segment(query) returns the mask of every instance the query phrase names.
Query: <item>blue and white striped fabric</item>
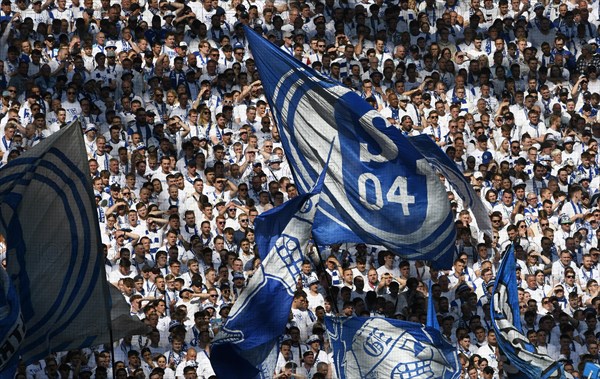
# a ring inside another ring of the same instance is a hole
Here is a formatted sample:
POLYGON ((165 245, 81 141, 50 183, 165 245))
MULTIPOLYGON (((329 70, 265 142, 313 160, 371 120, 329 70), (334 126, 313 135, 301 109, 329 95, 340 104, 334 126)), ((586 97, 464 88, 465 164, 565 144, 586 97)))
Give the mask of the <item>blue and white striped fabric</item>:
POLYGON ((79 123, 73 123, 53 135, 0 170, 0 230, 7 238, 7 270, 16 287, 20 299, 26 332, 19 353, 27 363, 44 358, 48 353, 86 347, 110 342, 104 264, 100 234, 81 128, 79 123))
POLYGON ((499 347, 508 360, 503 366, 506 373, 511 377, 521 377, 547 379, 552 378, 566 378, 562 364, 555 361, 547 355, 539 353, 534 345, 530 344, 522 329, 519 309, 514 248, 511 244, 502 260, 499 268, 491 302, 491 317, 493 327, 496 333, 497 341, 499 347))
POLYGON ((409 140, 418 151, 426 158, 429 163, 442 173, 464 202, 464 208, 472 211, 477 222, 478 229, 492 237, 492 230, 490 218, 486 209, 483 203, 471 185, 460 171, 456 165, 432 140, 429 136, 423 135, 409 137, 409 140))
POLYGON ((310 238, 310 234, 322 186, 325 169, 315 186, 309 193, 298 196, 278 207, 263 213, 257 217, 255 230, 257 243, 262 263, 260 267, 255 271, 246 288, 235 303, 224 326, 213 342, 210 359, 214 370, 219 378, 273 378, 277 356, 273 350, 279 336, 284 334, 298 278, 301 274, 301 266, 310 238))
POLYGON ((18 356, 17 352, 25 334, 23 318, 21 314, 19 298, 15 288, 7 273, 4 269, 0 268, 0 353, 0 379, 13 379, 17 368, 18 360, 18 356))
POLYGON ((442 338, 440 331, 417 323, 403 321, 378 317, 364 318, 355 317, 345 318, 326 316, 325 321, 327 330, 333 350, 333 360, 339 379, 370 378, 428 379, 455 379, 460 377, 461 368, 456 349, 442 338))
POLYGON ((339 83, 323 76, 291 57, 246 27, 246 35, 261 78, 266 97, 276 118, 286 156, 293 170, 295 182, 300 193, 308 193, 324 166, 329 146, 335 140, 327 177, 316 218, 313 234, 317 242, 322 245, 346 242, 362 242, 384 246, 407 259, 431 260, 438 267, 451 267, 454 249, 455 229, 447 195, 436 174, 424 158, 404 136, 357 94, 339 83))

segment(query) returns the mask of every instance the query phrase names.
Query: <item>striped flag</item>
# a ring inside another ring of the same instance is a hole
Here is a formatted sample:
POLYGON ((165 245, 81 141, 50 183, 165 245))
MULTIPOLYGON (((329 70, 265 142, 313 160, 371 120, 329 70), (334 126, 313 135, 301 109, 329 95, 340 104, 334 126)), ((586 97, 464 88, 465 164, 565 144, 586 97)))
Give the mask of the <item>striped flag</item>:
POLYGON ((453 217, 445 188, 424 156, 394 127, 355 92, 335 81, 325 77, 291 57, 247 27, 245 31, 261 79, 265 94, 277 123, 283 146, 290 166, 293 170, 295 183, 300 193, 308 193, 324 167, 329 146, 335 140, 327 175, 313 229, 314 240, 323 245, 348 242, 363 242, 383 246, 406 259, 432 261, 435 266, 447 268, 452 265, 456 232, 453 217))
POLYGON ((75 122, 49 137, 42 143, 10 162, 0 170, 0 232, 7 237, 7 269, 19 295, 26 333, 18 351, 24 361, 31 362, 44 358, 48 353, 92 346, 109 342, 109 314, 107 303, 108 288, 105 281, 104 264, 100 235, 81 127, 75 122))

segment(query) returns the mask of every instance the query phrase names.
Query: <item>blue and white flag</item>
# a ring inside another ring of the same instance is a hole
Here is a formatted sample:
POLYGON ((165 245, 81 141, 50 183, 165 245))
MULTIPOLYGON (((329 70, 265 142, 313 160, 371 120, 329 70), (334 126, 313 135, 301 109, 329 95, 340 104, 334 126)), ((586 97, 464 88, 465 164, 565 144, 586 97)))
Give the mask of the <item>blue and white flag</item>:
POLYGON ((18 349, 25 335, 24 324, 21 312, 19 299, 15 288, 6 271, 0 267, 0 379, 13 379, 16 372, 18 361, 18 349))
POLYGON ((555 361, 547 355, 539 353, 534 345, 530 344, 522 329, 519 309, 514 248, 511 244, 505 254, 499 267, 491 301, 491 314, 492 324, 496 334, 498 346, 508 361, 503 366, 505 372, 510 375, 519 376, 519 372, 529 378, 565 378, 562 364, 555 361))
POLYGON ((248 284, 235 303, 225 324, 214 339, 210 358, 213 368, 219 378, 250 378, 259 377, 272 379, 278 354, 271 354, 278 338, 284 334, 298 278, 301 274, 301 267, 308 244, 325 171, 310 193, 300 195, 278 207, 263 213, 257 217, 255 231, 258 248, 262 263, 254 273, 248 284))
POLYGON ((326 326, 333 350, 333 360, 339 379, 370 378, 428 379, 454 379, 460 377, 461 366, 455 348, 443 339, 439 330, 423 326, 417 323, 377 317, 366 318, 352 317, 348 318, 332 317, 325 317, 326 326))
POLYGON ((320 244, 351 242, 363 242, 383 246, 407 259, 431 260, 437 266, 450 268, 454 252, 455 230, 453 217, 444 187, 428 162, 403 135, 356 93, 337 82, 325 77, 299 62, 251 30, 246 28, 246 35, 261 78, 266 97, 276 118, 283 146, 294 175, 295 182, 300 193, 307 193, 316 181, 325 164, 328 149, 335 138, 331 160, 313 230, 314 239, 320 244))
POLYGON ((426 158, 429 163, 442 173, 463 201, 465 209, 470 209, 473 213, 477 222, 478 229, 492 237, 492 231, 491 222, 487 211, 480 197, 476 192, 456 165, 434 142, 428 135, 420 135, 419 136, 409 137, 409 140, 418 151, 426 158))
POLYGON ((42 359, 50 353, 92 346, 109 342, 109 312, 107 306, 107 290, 100 234, 81 127, 77 122, 66 127, 0 169, 0 232, 7 237, 7 270, 16 288, 19 297, 26 333, 20 345, 19 353, 24 361, 30 362, 42 359))

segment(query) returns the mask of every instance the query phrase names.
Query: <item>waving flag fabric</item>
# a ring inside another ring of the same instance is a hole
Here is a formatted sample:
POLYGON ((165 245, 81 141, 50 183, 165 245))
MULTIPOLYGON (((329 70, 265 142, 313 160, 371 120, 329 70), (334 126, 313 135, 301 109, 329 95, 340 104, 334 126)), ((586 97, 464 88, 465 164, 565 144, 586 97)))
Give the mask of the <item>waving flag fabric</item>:
POLYGON ((277 355, 271 353, 279 337, 284 334, 298 278, 301 274, 301 266, 308 243, 325 172, 324 170, 317 184, 309 193, 295 197, 282 205, 263 213, 257 217, 255 232, 262 264, 255 272, 233 307, 225 324, 214 340, 211 355, 211 362, 214 370, 219 378, 273 378, 277 355))
POLYGON ((455 379, 460 377, 461 366, 458 358, 456 349, 445 341, 438 330, 415 323, 378 317, 365 318, 353 317, 348 318, 332 317, 325 317, 327 330, 333 349, 333 359, 339 379, 370 378, 428 379, 455 379))
POLYGON ((44 358, 48 353, 92 346, 109 342, 109 313, 100 234, 81 128, 78 123, 73 123, 48 138, 42 143, 6 165, 0 172, 0 232, 7 237, 7 270, 18 292, 26 332, 18 352, 27 363, 44 358))
POLYGON ((251 30, 246 28, 247 38, 262 81, 263 88, 277 122, 286 155, 294 173, 295 182, 301 193, 308 193, 324 167, 329 146, 335 141, 319 209, 315 218, 314 237, 319 244, 350 242, 363 242, 384 246, 407 259, 420 259, 433 261, 436 266, 450 267, 454 250, 455 230, 446 191, 433 170, 424 158, 402 134, 358 95, 339 83, 324 77, 287 54, 251 30))
POLYGON ((477 225, 480 231, 485 233, 492 237, 492 231, 490 218, 484 205, 479 196, 456 165, 432 140, 429 136, 421 135, 408 138, 413 145, 427 160, 432 165, 443 174, 463 201, 466 209, 470 209, 473 213, 477 222, 477 225))
POLYGON ((547 355, 538 353, 534 345, 530 344, 526 336, 522 331, 519 309, 514 248, 511 244, 503 258, 499 268, 491 302, 491 314, 492 324, 496 333, 498 346, 509 361, 503 367, 508 374, 517 377, 538 378, 544 379, 551 378, 564 378, 564 371, 561 363, 555 361, 547 355))
POLYGON ((15 374, 18 362, 18 349, 24 337, 24 324, 21 313, 19 299, 14 286, 7 273, 4 269, 0 268, 0 379, 13 379, 15 374))

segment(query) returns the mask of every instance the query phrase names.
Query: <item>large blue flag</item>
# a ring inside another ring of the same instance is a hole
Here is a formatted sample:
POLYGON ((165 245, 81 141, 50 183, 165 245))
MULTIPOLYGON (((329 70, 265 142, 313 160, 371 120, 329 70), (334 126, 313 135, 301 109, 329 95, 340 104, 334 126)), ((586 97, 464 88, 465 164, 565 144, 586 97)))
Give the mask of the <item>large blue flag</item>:
POLYGON ((428 135, 421 135, 408 138, 415 148, 427 159, 427 161, 441 172, 463 201, 465 209, 470 209, 474 214, 479 230, 487 234, 491 237, 492 235, 491 221, 487 211, 480 197, 474 190, 472 185, 468 182, 463 174, 456 165, 434 142, 428 135))
POLYGON ((247 287, 236 301, 225 324, 215 338, 210 356, 213 369, 219 378, 252 378, 256 377, 273 378, 277 355, 272 353, 278 338, 284 334, 298 278, 301 274, 301 266, 310 238, 310 234, 325 173, 324 169, 322 175, 311 192, 296 197, 278 207, 263 213, 256 220, 256 240, 262 263, 252 276, 247 287))
POLYGON ((107 303, 107 292, 100 234, 81 128, 78 123, 73 123, 48 138, 43 142, 9 163, 0 170, 0 232, 7 237, 7 270, 16 288, 19 298, 26 332, 18 352, 27 363, 44 358, 49 353, 87 347, 110 342, 109 331, 110 327, 107 303))
POLYGON ((319 244, 347 242, 362 242, 384 246, 407 259, 431 260, 437 266, 450 268, 454 251, 455 229, 447 195, 443 185, 427 161, 398 129, 392 126, 356 93, 337 82, 323 76, 293 58, 248 28, 245 32, 262 81, 265 93, 277 122, 286 155, 293 170, 295 182, 301 193, 307 193, 316 181, 325 164, 328 148, 335 139, 330 165, 313 231, 314 237, 319 244))
POLYGON ((530 343, 522 330, 519 308, 514 247, 511 245, 505 254, 499 267, 491 301, 491 317, 493 327, 496 333, 498 346, 509 361, 502 366, 509 376, 546 379, 551 378, 565 378, 562 364, 555 361, 547 355, 538 353, 536 347, 530 343))
POLYGON ((442 338, 440 331, 417 323, 378 317, 365 318, 353 317, 348 318, 334 317, 326 317, 325 322, 333 350, 333 360, 339 379, 371 378, 450 379, 459 378, 461 369, 456 349, 442 338))

